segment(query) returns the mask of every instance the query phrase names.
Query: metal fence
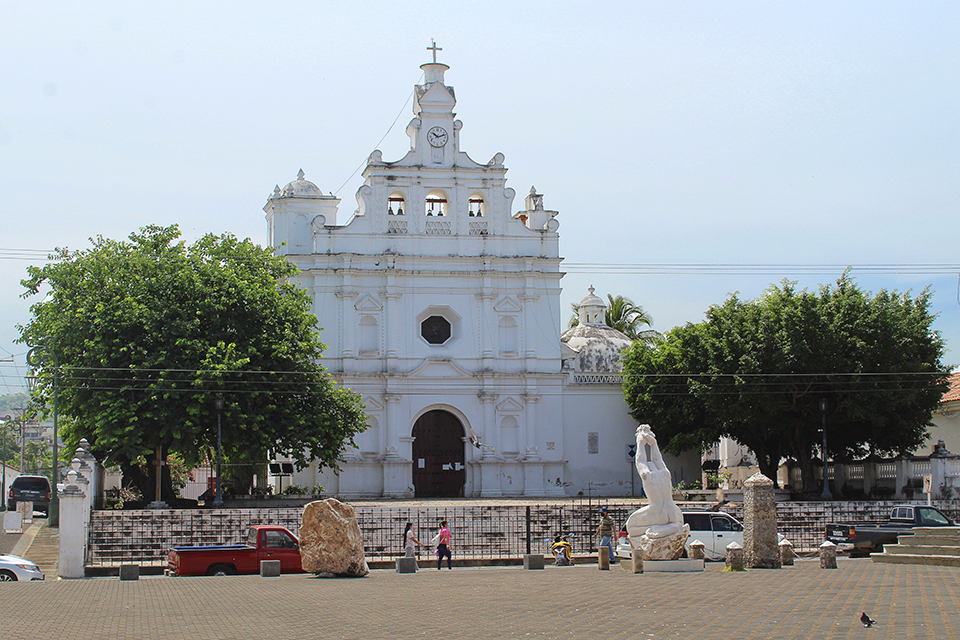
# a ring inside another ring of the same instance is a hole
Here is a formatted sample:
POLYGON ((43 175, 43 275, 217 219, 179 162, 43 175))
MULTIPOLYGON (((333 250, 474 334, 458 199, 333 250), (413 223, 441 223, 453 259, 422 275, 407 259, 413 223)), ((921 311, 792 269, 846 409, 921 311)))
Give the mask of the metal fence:
MULTIPOLYGON (((356 506, 355 511, 364 542, 366 557, 371 560, 389 560, 403 555, 403 534, 406 522, 414 522, 419 540, 425 543, 437 532, 440 520, 447 520, 452 533, 451 546, 457 557, 496 560, 518 558, 526 553, 548 553, 553 536, 564 534, 570 536, 576 552, 587 553, 596 551, 593 535, 598 523, 597 502, 579 501, 564 505, 418 506, 356 506)), ((89 524, 87 566, 110 566, 130 562, 147 565, 164 564, 168 549, 178 546, 241 544, 245 538, 247 527, 256 524, 281 525, 298 535, 302 508, 279 508, 275 509, 243 509, 143 511, 94 511, 89 524)), ((621 522, 637 507, 611 505, 611 515, 621 522)), ((420 551, 421 557, 429 557, 430 552, 420 551)))
MULTIPOLYGON (((368 560, 390 560, 403 555, 403 532, 407 521, 414 523, 418 539, 426 544, 436 532, 440 519, 448 520, 452 535, 451 545, 455 558, 499 560, 516 559, 527 553, 549 553, 550 541, 558 534, 570 534, 575 554, 595 554, 599 502, 586 500, 560 504, 502 505, 449 505, 438 504, 355 506, 368 560)), ((250 524, 283 525, 299 536, 302 508, 162 511, 95 511, 90 521, 87 566, 109 566, 133 562, 145 565, 165 564, 168 549, 178 546, 242 544, 250 524)), ((861 522, 885 520, 894 504, 905 502, 879 502, 784 502, 777 505, 778 530, 801 552, 813 552, 823 541, 827 522, 861 522)), ((634 503, 603 502, 618 526, 622 527, 628 517, 639 505, 634 503)), ((935 505, 953 518, 960 516, 960 501, 934 501, 935 505)), ((742 520, 742 504, 728 503, 722 510, 742 520)), ((704 509, 703 503, 679 505, 684 509, 704 509)), ((433 551, 418 550, 420 558, 429 558, 433 551)))

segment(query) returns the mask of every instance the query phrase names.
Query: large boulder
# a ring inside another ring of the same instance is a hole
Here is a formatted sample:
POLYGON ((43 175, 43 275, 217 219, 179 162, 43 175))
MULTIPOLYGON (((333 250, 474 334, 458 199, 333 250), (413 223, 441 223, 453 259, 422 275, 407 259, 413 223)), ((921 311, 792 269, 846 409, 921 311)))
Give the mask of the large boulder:
POLYGON ((301 562, 303 570, 308 573, 358 577, 367 575, 370 571, 365 559, 362 537, 353 508, 332 498, 308 503, 304 508, 300 530, 300 544, 301 562))

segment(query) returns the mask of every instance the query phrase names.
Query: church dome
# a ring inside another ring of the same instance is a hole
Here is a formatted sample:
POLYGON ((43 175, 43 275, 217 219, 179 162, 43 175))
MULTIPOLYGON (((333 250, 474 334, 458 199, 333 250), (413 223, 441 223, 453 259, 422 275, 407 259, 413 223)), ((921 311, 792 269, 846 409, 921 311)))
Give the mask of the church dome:
POLYGON ((583 372, 620 373, 623 367, 621 357, 623 350, 630 346, 633 342, 630 338, 621 332, 605 325, 593 324, 580 324, 561 333, 561 341, 578 354, 571 362, 571 368, 575 371, 583 372))
POLYGON ((294 196, 295 197, 320 197, 323 195, 320 189, 313 183, 305 179, 303 170, 298 171, 297 179, 289 183, 283 188, 282 193, 284 197, 294 196))

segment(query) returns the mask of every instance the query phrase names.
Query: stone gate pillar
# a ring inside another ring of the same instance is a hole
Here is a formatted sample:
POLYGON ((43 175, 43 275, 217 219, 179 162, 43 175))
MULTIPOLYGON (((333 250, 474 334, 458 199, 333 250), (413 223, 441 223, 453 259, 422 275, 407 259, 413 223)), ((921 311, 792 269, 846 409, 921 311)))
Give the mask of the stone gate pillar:
POLYGON ((59 493, 60 509, 59 538, 58 575, 63 578, 84 578, 84 569, 86 530, 84 512, 86 501, 86 495, 78 485, 78 472, 72 468, 68 471, 64 489, 59 493))
POLYGON ((747 568, 782 568, 778 546, 776 508, 772 480, 758 472, 744 482, 744 552, 747 568))

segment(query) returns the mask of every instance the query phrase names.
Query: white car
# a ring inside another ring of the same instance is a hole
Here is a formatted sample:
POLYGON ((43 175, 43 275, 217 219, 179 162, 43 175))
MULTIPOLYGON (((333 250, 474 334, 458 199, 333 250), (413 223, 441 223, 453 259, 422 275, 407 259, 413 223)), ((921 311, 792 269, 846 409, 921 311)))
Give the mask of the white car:
POLYGON ((36 564, 24 558, 8 554, 2 554, 0 557, 0 581, 23 581, 44 580, 44 575, 36 564))
MULTIPOLYGON (((684 522, 690 526, 690 532, 686 545, 687 555, 690 555, 690 544, 697 539, 704 544, 704 555, 707 560, 724 560, 727 545, 734 541, 741 545, 743 544, 743 525, 733 517, 723 512, 701 511, 683 511, 684 522)), ((616 553, 619 558, 631 558, 631 550, 626 531, 621 530, 616 553)), ((778 534, 778 541, 783 539, 782 535, 778 534)))

